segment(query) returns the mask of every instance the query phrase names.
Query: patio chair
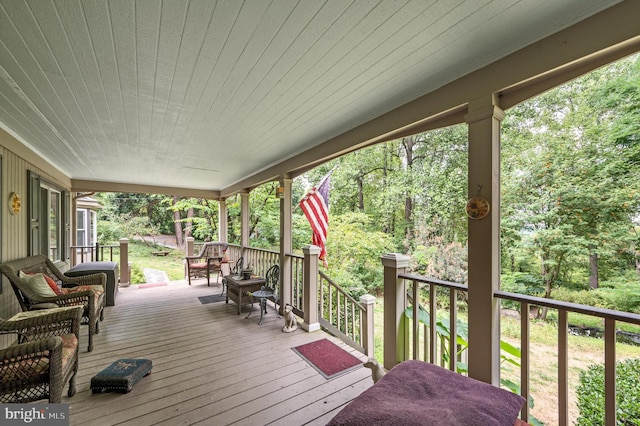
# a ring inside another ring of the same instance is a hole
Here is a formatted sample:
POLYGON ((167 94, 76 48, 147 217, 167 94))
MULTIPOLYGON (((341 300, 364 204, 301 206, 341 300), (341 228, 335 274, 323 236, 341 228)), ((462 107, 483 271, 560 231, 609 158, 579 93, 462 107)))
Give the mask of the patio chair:
POLYGON ((251 293, 252 299, 252 304, 251 309, 246 317, 248 319, 253 310, 253 301, 258 298, 260 302, 260 319, 258 324, 261 325, 263 319, 263 315, 267 313, 266 305, 267 300, 272 300, 274 303, 274 307, 279 319, 278 305, 280 301, 279 292, 279 265, 275 264, 268 269, 265 275, 265 285, 259 290, 251 293))
POLYGON ((49 403, 61 403, 65 383, 69 384, 67 396, 71 397, 76 393, 75 379, 78 367, 79 328, 83 309, 79 306, 18 313, 8 320, 0 319, 0 334, 17 334, 16 343, 0 351, 0 403, 25 403, 48 398, 49 403))
POLYGON ((244 264, 244 257, 241 256, 241 257, 237 259, 233 267, 233 268, 230 269, 229 274, 223 276, 222 283, 222 288, 221 295, 224 294, 224 290, 227 285, 226 278, 226 276, 231 275, 238 275, 242 274, 242 271, 244 267, 243 262, 244 264))
POLYGON ((9 280, 23 312, 28 311, 69 306, 81 306, 83 309, 82 324, 88 324, 89 334, 88 352, 93 350, 93 336, 99 332, 99 323, 104 317, 106 274, 102 273, 90 274, 77 277, 70 277, 65 275, 44 255, 37 255, 6 262, 0 265, 0 270, 9 280))
POLYGON ((188 282, 191 286, 191 278, 198 278, 207 277, 207 286, 210 286, 210 275, 215 272, 217 282, 222 273, 221 267, 228 247, 228 243, 214 242, 207 242, 202 245, 200 252, 196 255, 186 257, 188 282))

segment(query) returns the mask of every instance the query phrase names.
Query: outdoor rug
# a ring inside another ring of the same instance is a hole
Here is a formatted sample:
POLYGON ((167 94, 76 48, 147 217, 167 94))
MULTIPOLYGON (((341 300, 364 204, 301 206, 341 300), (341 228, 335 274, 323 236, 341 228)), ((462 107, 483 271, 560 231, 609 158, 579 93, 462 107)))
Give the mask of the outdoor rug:
POLYGON ((292 348, 293 351, 297 353, 307 362, 327 379, 331 379, 362 366, 363 362, 327 339, 323 339, 292 348))
POLYGON ((220 302, 225 300, 226 299, 226 295, 222 294, 224 295, 214 295, 202 296, 198 297, 198 298, 202 304, 206 304, 220 302))

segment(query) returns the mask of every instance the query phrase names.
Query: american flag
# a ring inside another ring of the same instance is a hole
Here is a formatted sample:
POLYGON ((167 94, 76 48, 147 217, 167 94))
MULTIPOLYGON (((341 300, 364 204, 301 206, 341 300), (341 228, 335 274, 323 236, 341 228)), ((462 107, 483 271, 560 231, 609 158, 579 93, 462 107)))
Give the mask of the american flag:
POLYGON ((299 204, 310 224, 313 232, 312 243, 322 249, 319 258, 327 268, 328 264, 326 258, 327 254, 326 249, 326 242, 328 226, 329 191, 331 171, 322 180, 318 186, 310 189, 307 193, 300 201, 299 204))

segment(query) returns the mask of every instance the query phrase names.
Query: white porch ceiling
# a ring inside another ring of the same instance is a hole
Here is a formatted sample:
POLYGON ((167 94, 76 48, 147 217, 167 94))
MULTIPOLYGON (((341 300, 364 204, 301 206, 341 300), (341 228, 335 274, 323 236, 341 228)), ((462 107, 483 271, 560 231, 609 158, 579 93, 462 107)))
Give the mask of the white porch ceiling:
POLYGON ((0 125, 72 179, 217 191, 311 148, 618 3, 604 0, 325 0, 163 0, 0 0, 0 125))

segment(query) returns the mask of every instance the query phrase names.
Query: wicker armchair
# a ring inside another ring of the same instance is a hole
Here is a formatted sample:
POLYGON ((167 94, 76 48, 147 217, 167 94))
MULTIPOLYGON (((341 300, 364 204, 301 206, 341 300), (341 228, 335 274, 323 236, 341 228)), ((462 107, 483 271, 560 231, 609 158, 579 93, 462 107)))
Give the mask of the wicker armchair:
POLYGON ((187 268, 188 283, 191 285, 191 278, 206 277, 208 287, 210 284, 210 276, 212 273, 216 273, 216 283, 221 274, 221 265, 224 260, 225 253, 228 247, 228 243, 214 242, 207 242, 202 245, 200 252, 196 255, 185 257, 187 268))
POLYGON ((9 279, 23 311, 28 311, 55 307, 76 306, 83 306, 82 324, 87 324, 89 329, 89 336, 88 351, 91 352, 93 348, 93 336, 99 332, 99 321, 103 320, 105 301, 106 274, 100 273, 76 277, 69 277, 60 272, 54 264, 44 255, 38 255, 6 262, 0 265, 0 271, 9 279), (18 276, 20 272, 28 274, 36 274, 41 273, 46 277, 51 278, 59 287, 59 295, 45 297, 36 293, 23 279, 18 276))
POLYGON ((78 337, 83 307, 77 306, 19 313, 7 321, 0 319, 0 334, 17 334, 17 343, 0 351, 0 403, 23 403, 46 399, 51 403, 60 403, 65 384, 69 383, 68 396, 72 397, 76 393, 75 378, 78 368, 78 337))

